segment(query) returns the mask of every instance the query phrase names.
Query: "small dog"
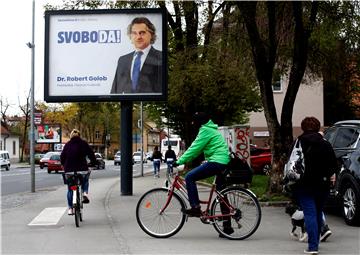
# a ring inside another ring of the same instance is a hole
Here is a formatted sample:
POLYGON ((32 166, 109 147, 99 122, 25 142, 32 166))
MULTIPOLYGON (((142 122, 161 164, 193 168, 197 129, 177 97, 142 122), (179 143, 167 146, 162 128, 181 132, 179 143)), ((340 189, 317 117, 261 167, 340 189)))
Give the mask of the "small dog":
POLYGON ((301 242, 306 242, 308 237, 308 236, 305 229, 304 216, 303 211, 296 205, 292 203, 291 203, 287 205, 285 209, 285 213, 289 215, 291 217, 292 229, 290 233, 290 236, 300 241, 301 242), (299 236, 296 232, 297 227, 300 227, 301 230, 299 236))

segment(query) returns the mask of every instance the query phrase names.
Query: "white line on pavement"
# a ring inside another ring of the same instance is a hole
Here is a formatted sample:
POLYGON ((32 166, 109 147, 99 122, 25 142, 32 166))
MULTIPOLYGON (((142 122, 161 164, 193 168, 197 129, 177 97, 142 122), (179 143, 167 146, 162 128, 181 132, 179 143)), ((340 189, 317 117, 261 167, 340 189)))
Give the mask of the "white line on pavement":
POLYGON ((57 224, 67 208, 65 207, 52 207, 50 208, 46 208, 27 225, 30 226, 38 226, 55 225, 57 224))

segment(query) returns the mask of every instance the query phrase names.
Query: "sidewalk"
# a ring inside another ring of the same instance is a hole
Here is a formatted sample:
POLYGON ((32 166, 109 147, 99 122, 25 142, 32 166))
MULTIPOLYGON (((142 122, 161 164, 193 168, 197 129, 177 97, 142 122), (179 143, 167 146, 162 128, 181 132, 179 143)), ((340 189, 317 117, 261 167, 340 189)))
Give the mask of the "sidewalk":
MULTIPOLYGON (((66 215, 65 186, 61 187, 55 191, 46 192, 25 205, 2 212, 2 254, 122 254, 303 254, 306 244, 291 240, 289 234, 291 226, 289 216, 285 214, 283 207, 262 207, 262 221, 257 231, 250 238, 240 241, 232 241, 219 238, 217 233, 212 226, 203 224, 196 218, 190 218, 176 235, 167 239, 159 239, 153 238, 144 233, 137 224, 135 212, 137 202, 141 195, 149 189, 162 186, 165 178, 154 178, 150 176, 133 178, 133 196, 121 196, 120 191, 120 181, 118 177, 92 180, 90 185, 91 201, 90 205, 85 205, 84 220, 78 229, 74 225, 74 217, 66 215), (56 225, 27 226, 44 208, 64 208, 64 213, 56 225)), ((320 247, 321 254, 359 254, 360 240, 359 228, 347 227, 339 216, 328 215, 327 220, 334 233, 326 243, 322 243, 320 247)))

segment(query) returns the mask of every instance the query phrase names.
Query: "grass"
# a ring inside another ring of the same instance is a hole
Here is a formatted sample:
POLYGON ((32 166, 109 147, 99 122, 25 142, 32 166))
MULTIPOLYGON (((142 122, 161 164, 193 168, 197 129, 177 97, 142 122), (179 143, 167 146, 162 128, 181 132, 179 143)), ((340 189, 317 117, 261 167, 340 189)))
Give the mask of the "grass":
MULTIPOLYGON (((252 182, 249 188, 251 191, 255 193, 259 200, 259 201, 264 202, 289 201, 288 200, 290 199, 288 197, 282 194, 271 194, 270 197, 267 193, 267 189, 269 180, 269 176, 265 175, 254 175, 252 179, 252 182)), ((203 180, 203 181, 212 185, 214 177, 210 177, 210 178, 203 180)))

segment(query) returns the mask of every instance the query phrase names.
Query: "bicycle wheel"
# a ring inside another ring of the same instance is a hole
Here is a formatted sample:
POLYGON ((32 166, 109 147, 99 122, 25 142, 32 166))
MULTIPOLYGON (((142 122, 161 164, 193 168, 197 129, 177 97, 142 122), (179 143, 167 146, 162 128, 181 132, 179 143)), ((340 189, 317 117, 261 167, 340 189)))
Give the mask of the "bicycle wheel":
POLYGON ((80 217, 79 218, 82 223, 83 219, 83 201, 82 203, 83 199, 83 195, 82 191, 80 192, 79 193, 79 202, 78 200, 80 214, 79 215, 80 217))
POLYGON ((181 229, 185 222, 186 216, 182 213, 182 209, 185 208, 185 204, 183 200, 174 192, 173 195, 169 203, 164 212, 160 213, 161 209, 165 206, 168 196, 169 190, 164 188, 157 188, 148 191, 142 196, 138 202, 136 209, 136 215, 137 221, 142 230, 149 235, 153 237, 160 238, 167 238, 174 235, 181 229))
POLYGON ((80 206, 80 202, 79 204, 80 200, 79 189, 78 189, 74 192, 76 192, 76 204, 74 204, 74 207, 73 207, 75 211, 74 215, 75 217, 75 223, 76 227, 79 227, 80 225, 81 211, 80 206))
MULTIPOLYGON (((229 239, 236 240, 242 240, 247 238, 253 234, 257 229, 260 223, 261 219, 261 208, 259 203, 255 195, 250 191, 240 187, 230 187, 225 189, 220 192, 221 196, 226 200, 229 205, 235 209, 231 217, 220 217, 214 218, 214 227, 218 233, 229 239)), ((221 204, 222 199, 218 197, 212 202, 211 209, 211 215, 222 215, 221 204)), ((223 211, 229 210, 229 207, 223 204, 222 203, 223 211)))

